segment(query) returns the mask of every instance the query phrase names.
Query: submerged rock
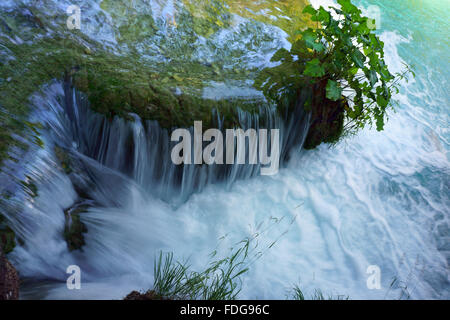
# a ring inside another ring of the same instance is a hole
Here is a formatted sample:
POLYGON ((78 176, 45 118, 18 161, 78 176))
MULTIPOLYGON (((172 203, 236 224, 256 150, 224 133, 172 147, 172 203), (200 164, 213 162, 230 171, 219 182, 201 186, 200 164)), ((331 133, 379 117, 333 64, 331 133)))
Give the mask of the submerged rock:
POLYGON ((71 162, 70 156, 69 156, 67 152, 58 146, 55 146, 54 151, 55 151, 55 155, 59 161, 61 166, 61 167, 66 174, 68 174, 72 173, 71 162))
POLYGON ((82 248, 85 244, 84 234, 88 231, 86 225, 81 221, 80 214, 81 213, 86 211, 88 207, 85 203, 79 202, 64 211, 65 217, 64 240, 65 238, 69 251, 82 250, 82 248))
POLYGON ((17 300, 19 297, 19 288, 20 284, 18 274, 13 266, 6 258, 0 246, 0 300, 17 300))

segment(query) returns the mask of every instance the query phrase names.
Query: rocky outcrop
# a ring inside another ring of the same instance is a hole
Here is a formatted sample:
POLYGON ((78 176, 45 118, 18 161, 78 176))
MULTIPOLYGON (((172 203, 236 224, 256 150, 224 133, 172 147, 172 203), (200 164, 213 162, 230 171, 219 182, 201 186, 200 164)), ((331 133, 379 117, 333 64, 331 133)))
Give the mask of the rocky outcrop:
POLYGON ((137 291, 133 291, 124 298, 124 300, 142 300, 140 301, 149 300, 172 300, 159 296, 161 295, 156 294, 156 292, 152 290, 149 290, 149 291, 142 293, 141 293, 137 291))
POLYGON ((6 224, 6 220, 4 216, 0 214, 0 250, 2 250, 5 254, 11 252, 14 248, 16 244, 15 239, 15 234, 13 230, 6 224))
POLYGON ((0 300, 17 300, 19 297, 19 286, 20 286, 18 274, 13 266, 6 258, 1 248, 0 249, 0 300))
POLYGON ((86 211, 88 207, 84 202, 78 202, 73 206, 69 208, 64 211, 65 217, 64 240, 65 238, 69 251, 82 250, 82 248, 85 244, 84 234, 87 232, 87 228, 85 224, 81 221, 80 214, 86 211))

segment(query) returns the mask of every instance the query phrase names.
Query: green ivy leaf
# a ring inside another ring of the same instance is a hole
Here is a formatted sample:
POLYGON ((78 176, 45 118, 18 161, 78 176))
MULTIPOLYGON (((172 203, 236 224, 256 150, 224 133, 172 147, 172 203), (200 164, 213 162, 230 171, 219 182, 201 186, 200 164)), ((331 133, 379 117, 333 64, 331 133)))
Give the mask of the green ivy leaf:
POLYGON ((383 109, 387 108, 388 102, 382 95, 378 95, 376 100, 378 105, 383 109))
POLYGON ((336 1, 341 5, 341 8, 344 13, 354 14, 359 12, 359 10, 356 6, 352 4, 350 0, 340 0, 336 1))
POLYGON ((317 14, 316 8, 315 10, 311 5, 309 5, 305 7, 303 11, 303 13, 308 13, 314 16, 317 14))
POLYGON ((364 68, 365 56, 357 49, 350 53, 352 59, 359 68, 364 68))
POLYGON ((317 16, 318 20, 322 22, 327 25, 328 24, 329 24, 331 18, 331 14, 321 6, 318 11, 317 16))
POLYGON ((355 76, 357 73, 359 69, 358 67, 354 67, 350 69, 349 68, 349 73, 351 76, 355 76))
POLYGON ((369 80, 372 86, 374 86, 378 81, 377 73, 373 70, 370 70, 369 75, 369 80))
POLYGON ((328 82, 326 88, 326 97, 331 100, 334 101, 336 101, 340 99, 342 95, 342 89, 339 85, 338 82, 332 80, 328 80, 328 82))
POLYGON ((309 61, 306 63, 306 67, 304 73, 305 75, 313 77, 321 77, 326 74, 325 73, 324 67, 321 64, 319 59, 316 58, 309 61))
POLYGON ((303 40, 305 41, 307 47, 311 49, 313 49, 318 52, 320 52, 324 51, 325 48, 322 43, 318 42, 317 41, 317 34, 311 29, 309 29, 302 33, 303 40))
POLYGON ((355 45, 353 45, 351 37, 347 35, 342 35, 343 40, 342 38, 344 44, 349 47, 353 47, 355 45))
POLYGON ((357 30, 361 35, 365 35, 369 33, 370 33, 370 29, 368 27, 367 23, 362 23, 358 25, 356 29, 357 29, 357 30))

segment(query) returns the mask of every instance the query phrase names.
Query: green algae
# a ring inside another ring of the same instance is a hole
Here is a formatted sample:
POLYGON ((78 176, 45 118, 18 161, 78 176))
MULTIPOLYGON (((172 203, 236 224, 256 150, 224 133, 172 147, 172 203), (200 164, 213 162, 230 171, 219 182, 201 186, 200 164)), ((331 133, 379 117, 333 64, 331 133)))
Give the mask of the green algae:
POLYGON ((240 1, 224 0, 230 7, 230 11, 244 17, 253 19, 264 23, 273 25, 278 27, 288 34, 288 39, 292 44, 299 38, 298 31, 305 29, 308 27, 317 27, 317 24, 310 20, 309 16, 303 14, 303 10, 310 2, 306 0, 296 0, 264 1, 244 0, 240 1))
POLYGON ((63 236, 67 244, 69 251, 82 250, 82 248, 85 244, 85 240, 84 235, 88 230, 85 224, 81 220, 80 214, 81 214, 87 210, 88 206, 79 205, 72 208, 67 209, 64 211, 65 217, 65 227, 63 232, 63 236))
MULTIPOLYGON (((247 50, 261 47, 273 40, 273 36, 262 30, 262 22, 279 26, 290 35, 286 17, 299 15, 299 21, 295 20, 293 28, 300 28, 305 19, 299 12, 304 6, 304 2, 281 1, 281 18, 269 21, 256 12, 256 7, 250 2, 241 2, 250 10, 244 10, 230 1, 203 1, 203 5, 190 1, 178 3, 172 17, 154 18, 150 10, 143 1, 115 1, 105 0, 100 3, 101 12, 95 18, 104 24, 107 15, 113 20, 115 44, 98 42, 79 30, 68 31, 65 25, 66 15, 60 12, 22 5, 17 11, 0 13, 0 161, 5 158, 11 146, 26 147, 13 136, 31 127, 25 120, 30 110, 30 96, 43 85, 55 79, 64 79, 71 82, 74 87, 87 95, 92 109, 109 117, 119 116, 129 119, 129 113, 135 113, 145 120, 157 120, 164 128, 192 126, 194 120, 202 120, 205 127, 214 125, 212 109, 218 110, 228 127, 238 125, 237 108, 256 113, 264 101, 259 98, 205 99, 201 93, 212 81, 221 83, 240 82, 255 78, 260 70, 246 66, 242 57, 247 50), (247 48, 224 48, 215 42, 212 35, 231 26, 233 13, 254 20, 240 25, 237 38, 253 37, 247 48), (199 59, 195 42, 202 38, 207 49, 219 53, 219 58, 212 61, 199 59), (12 41, 12 37, 18 37, 23 41, 12 41)), ((276 15, 274 4, 269 1, 260 5, 276 15)), ((33 134, 34 142, 41 144, 37 134, 33 134)))
POLYGON ((70 157, 66 151, 61 148, 57 146, 55 146, 54 150, 56 158, 59 160, 61 167, 66 174, 69 174, 73 172, 72 167, 72 165, 70 157))
POLYGON ((16 245, 15 238, 15 234, 13 230, 8 226, 5 218, 1 213, 0 216, 0 248, 3 252, 7 254, 11 252, 12 252, 16 245))
POLYGON ((194 29, 203 36, 208 37, 221 28, 230 26, 232 23, 232 16, 233 14, 260 22, 278 27, 288 34, 288 40, 292 43, 299 38, 297 32, 308 27, 317 27, 317 24, 312 22, 308 16, 303 14, 303 10, 310 2, 306 0, 284 0, 278 1, 264 0, 260 1, 248 0, 234 1, 236 0, 183 0, 187 10, 191 13, 194 19, 194 29))
POLYGON ((223 28, 227 28, 231 26, 232 20, 231 12, 227 7, 226 1, 216 1, 206 0, 200 1, 184 0, 183 2, 187 11, 189 12, 188 18, 195 33, 201 36, 208 38, 216 32, 223 28))

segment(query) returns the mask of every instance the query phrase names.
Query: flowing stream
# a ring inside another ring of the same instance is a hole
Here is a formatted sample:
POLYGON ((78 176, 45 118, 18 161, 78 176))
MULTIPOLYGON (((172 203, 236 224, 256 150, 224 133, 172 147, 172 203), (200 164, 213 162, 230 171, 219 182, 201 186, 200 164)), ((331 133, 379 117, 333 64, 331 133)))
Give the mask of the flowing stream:
MULTIPOLYGON (((260 112, 268 127, 281 127, 283 148, 291 153, 275 176, 259 176, 259 166, 235 165, 223 169, 211 167, 179 169, 171 163, 167 150, 169 133, 153 122, 143 123, 139 118, 130 123, 117 118, 111 122, 89 110, 84 97, 61 82, 54 81, 33 97, 34 112, 30 119, 45 124, 41 131, 44 148, 32 147, 9 173, 19 177, 28 176, 36 185, 39 194, 35 197, 17 191, 7 204, 14 230, 25 241, 8 256, 26 281, 22 291, 22 298, 71 299, 120 299, 131 291, 151 288, 153 279, 153 262, 159 250, 173 252, 178 259, 189 259, 193 269, 203 269, 214 249, 226 255, 230 248, 243 239, 257 235, 256 259, 250 264, 250 271, 243 276, 243 288, 239 298, 283 299, 297 283, 307 295, 319 288, 326 295, 345 295, 353 299, 450 298, 450 140, 449 43, 448 0, 399 1, 357 1, 358 5, 370 11, 370 4, 381 10, 380 33, 385 44, 386 60, 392 72, 402 71, 402 63, 412 64, 417 74, 416 78, 402 85, 402 91, 395 97, 400 104, 390 118, 383 132, 367 129, 333 147, 322 145, 314 151, 303 151, 288 138, 294 134, 301 141, 307 127, 307 115, 300 114, 292 124, 284 124, 269 107, 260 112), (80 215, 88 230, 83 251, 69 251, 63 238, 64 210, 78 202, 80 189, 88 193, 87 212, 80 215), (74 264, 80 266, 82 273, 82 290, 66 289, 66 267, 74 264), (68 150, 74 173, 69 175, 59 169, 55 145, 68 150), (377 265, 381 271, 381 290, 370 290, 367 286, 367 267, 377 265)), ((244 127, 256 127, 259 117, 242 112, 239 119, 244 127)), ((327 1, 315 1, 314 5, 331 3, 327 1)))

